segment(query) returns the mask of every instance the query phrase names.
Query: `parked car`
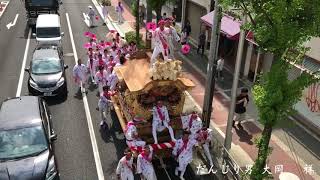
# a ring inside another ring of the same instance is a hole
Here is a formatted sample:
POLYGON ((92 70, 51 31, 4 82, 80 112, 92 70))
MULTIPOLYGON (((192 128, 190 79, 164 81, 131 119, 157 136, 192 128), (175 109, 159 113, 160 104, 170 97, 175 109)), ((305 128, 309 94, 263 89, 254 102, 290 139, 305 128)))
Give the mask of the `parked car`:
POLYGON ((41 14, 40 16, 39 14, 36 23, 36 33, 33 33, 33 35, 36 39, 37 43, 43 44, 52 43, 61 44, 62 36, 64 36, 64 33, 62 32, 61 31, 60 16, 57 14, 41 14))
POLYGON ((53 14, 58 14, 59 6, 59 1, 62 1, 60 0, 26 0, 24 1, 25 6, 27 21, 28 19, 28 24, 29 26, 33 26, 37 24, 36 23, 38 15, 46 13, 53 14))
POLYGON ((68 67, 68 66, 64 64, 62 49, 57 45, 47 44, 43 45, 38 46, 33 53, 33 56, 29 67, 25 69, 29 74, 28 87, 29 93, 32 95, 55 96, 58 95, 67 96, 67 84, 66 80, 65 71, 68 67))
POLYGON ((52 128, 50 112, 44 100, 36 96, 23 96, 21 97, 11 98, 4 101, 1 106, 0 113, 0 179, 3 180, 12 180, 10 179, 19 180, 37 179, 46 180, 56 180, 59 178, 59 174, 55 157, 53 143, 57 136, 52 128))

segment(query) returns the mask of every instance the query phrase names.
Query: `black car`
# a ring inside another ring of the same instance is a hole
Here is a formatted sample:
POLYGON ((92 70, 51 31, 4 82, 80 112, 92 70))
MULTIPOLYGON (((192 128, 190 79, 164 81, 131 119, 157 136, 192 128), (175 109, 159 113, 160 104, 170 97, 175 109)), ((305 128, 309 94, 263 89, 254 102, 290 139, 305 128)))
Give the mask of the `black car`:
POLYGON ((30 95, 50 96, 54 96, 58 95, 67 96, 67 85, 65 73, 65 69, 69 67, 64 64, 63 55, 61 48, 59 46, 47 44, 48 45, 41 45, 37 47, 33 53, 32 59, 30 63, 30 67, 25 69, 29 73, 28 88, 30 95))
POLYGON ((53 142, 57 137, 52 128, 51 121, 51 116, 48 108, 45 102, 41 98, 34 96, 22 96, 5 100, 2 104, 0 111, 0 180, 57 180, 59 176, 57 165, 53 151, 53 142))

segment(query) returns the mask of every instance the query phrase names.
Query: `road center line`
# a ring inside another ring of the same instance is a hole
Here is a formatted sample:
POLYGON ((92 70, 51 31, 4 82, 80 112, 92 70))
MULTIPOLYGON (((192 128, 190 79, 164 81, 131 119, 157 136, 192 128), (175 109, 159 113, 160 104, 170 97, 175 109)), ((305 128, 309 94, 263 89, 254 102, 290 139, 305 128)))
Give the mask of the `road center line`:
MULTIPOLYGON (((88 125, 91 142, 93 150, 93 153, 95 161, 98 177, 99 180, 103 180, 105 179, 104 176, 100 157, 97 143, 94 130, 91 116, 88 102, 87 98, 86 93, 82 93, 83 100, 86 117, 88 125)), ((68 13, 66 13, 66 17, 69 31, 70 34, 70 38, 72 46, 74 57, 75 63, 77 63, 78 57, 74 41, 73 34, 72 30, 68 13)))
POLYGON ((24 55, 21 68, 20 75, 19 79, 18 84, 16 95, 16 97, 19 97, 21 95, 21 91, 24 77, 26 62, 28 54, 29 47, 30 43, 31 33, 31 29, 30 27, 29 31, 26 44, 24 55))

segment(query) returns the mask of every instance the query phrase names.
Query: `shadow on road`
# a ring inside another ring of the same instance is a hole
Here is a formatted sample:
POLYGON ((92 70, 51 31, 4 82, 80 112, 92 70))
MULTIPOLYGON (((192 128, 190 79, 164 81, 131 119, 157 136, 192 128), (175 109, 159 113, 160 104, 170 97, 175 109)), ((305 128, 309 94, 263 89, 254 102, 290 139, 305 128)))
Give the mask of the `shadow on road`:
POLYGON ((106 143, 113 142, 113 143, 115 146, 117 154, 117 158, 120 159, 122 156, 123 158, 123 153, 126 148, 125 138, 121 127, 116 114, 114 111, 111 111, 110 114, 110 118, 106 118, 108 119, 107 124, 108 124, 106 128, 102 129, 101 127, 100 131, 101 137, 104 141, 106 143))
POLYGON ((49 106, 56 105, 60 104, 66 101, 68 97, 69 96, 57 96, 53 97, 44 97, 44 98, 46 102, 49 106))
POLYGON ((32 34, 33 33, 37 32, 36 31, 36 30, 35 26, 29 26, 27 22, 25 27, 23 36, 19 38, 27 39, 28 37, 29 31, 31 27, 31 34, 30 39, 35 39, 34 35, 33 37, 32 34))
POLYGON ((114 173, 114 167, 116 167, 119 159, 121 159, 124 155, 124 151, 127 147, 126 146, 125 139, 123 134, 122 129, 117 118, 117 116, 115 112, 114 111, 110 111, 110 114, 107 115, 107 124, 103 127, 100 128, 100 133, 101 137, 106 144, 111 143, 113 144, 116 150, 116 156, 117 161, 112 162, 112 166, 111 166, 106 169, 107 173, 114 173))
POLYGON ((253 137, 250 133, 249 135, 249 132, 244 129, 243 126, 239 126, 238 124, 238 128, 234 128, 236 133, 239 137, 239 141, 241 142, 245 142, 250 145, 253 145, 252 138, 253 137))

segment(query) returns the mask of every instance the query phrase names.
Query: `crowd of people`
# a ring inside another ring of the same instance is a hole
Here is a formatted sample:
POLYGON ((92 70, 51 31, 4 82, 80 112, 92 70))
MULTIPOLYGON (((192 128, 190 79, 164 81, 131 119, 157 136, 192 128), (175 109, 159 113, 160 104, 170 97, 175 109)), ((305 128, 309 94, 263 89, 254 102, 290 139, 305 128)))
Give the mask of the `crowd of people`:
POLYGON ((96 36, 92 33, 88 33, 88 43, 86 43, 85 47, 87 50, 87 56, 86 65, 80 58, 73 69, 73 78, 79 89, 78 88, 77 94, 84 93, 84 90, 87 85, 92 85, 98 87, 98 96, 100 97, 98 103, 98 109, 101 114, 101 125, 105 125, 105 113, 108 113, 111 105, 111 101, 110 96, 115 92, 118 79, 114 69, 123 65, 132 55, 136 53, 137 49, 136 44, 133 42, 127 43, 124 39, 120 37, 119 33, 115 32, 110 32, 107 36, 110 41, 104 40, 97 40, 96 36))
MULTIPOLYGON (((213 163, 209 148, 212 136, 212 130, 204 127, 203 128, 202 121, 196 112, 192 112, 191 114, 185 114, 180 116, 181 126, 183 130, 183 136, 176 141, 174 132, 171 126, 171 120, 166 106, 159 100, 152 110, 153 117, 152 120, 152 132, 154 144, 159 144, 157 137, 157 133, 163 131, 164 129, 168 129, 171 140, 174 144, 172 152, 172 156, 179 163, 175 169, 175 175, 180 177, 183 180, 187 165, 193 160, 193 150, 195 146, 202 146, 203 149, 212 167, 213 163)), ((119 161, 116 173, 118 174, 118 179, 125 180, 133 180, 133 174, 135 173, 140 174, 142 179, 151 180, 157 180, 154 168, 152 164, 152 158, 154 153, 152 147, 148 145, 139 135, 137 126, 144 121, 143 117, 135 116, 132 120, 128 122, 125 131, 126 142, 129 148, 125 152, 124 157, 119 161), (138 152, 137 163, 132 163, 132 156, 133 152, 138 152)))
MULTIPOLYGON (((80 58, 73 69, 73 78, 79 89, 77 93, 86 93, 84 88, 88 85, 93 85, 97 87, 99 99, 97 105, 101 115, 101 127, 106 123, 106 116, 109 112, 112 105, 111 97, 116 91, 118 80, 115 69, 122 66, 137 50, 136 44, 133 42, 128 43, 115 32, 111 32, 106 37, 112 37, 107 40, 98 40, 94 34, 87 33, 88 41, 85 46, 87 50, 87 59, 85 65, 80 58)), ((176 140, 176 136, 171 124, 171 118, 166 107, 162 101, 158 101, 152 109, 152 133, 154 144, 159 144, 157 134, 162 131, 168 129, 171 140, 174 144, 172 155, 177 161, 178 165, 175 170, 175 174, 183 180, 187 165, 192 161, 193 157, 192 151, 195 146, 202 146, 206 156, 207 156, 211 165, 213 165, 212 159, 209 150, 209 145, 212 136, 211 129, 203 128, 202 121, 196 112, 184 115, 180 117, 183 134, 181 138, 176 140)), ((128 148, 125 152, 125 156, 120 159, 116 171, 119 180, 133 180, 135 173, 140 174, 142 179, 151 180, 156 180, 157 178, 152 162, 153 157, 155 153, 151 145, 148 145, 139 135, 137 125, 145 119, 135 114, 133 119, 128 122, 124 131, 128 148), (133 152, 138 152, 137 162, 133 161, 133 152)), ((174 43, 180 43, 180 38, 172 24, 172 18, 166 18, 159 21, 158 26, 152 33, 154 48, 153 54, 150 61, 151 67, 161 53, 164 60, 169 60, 174 59, 174 43)))

